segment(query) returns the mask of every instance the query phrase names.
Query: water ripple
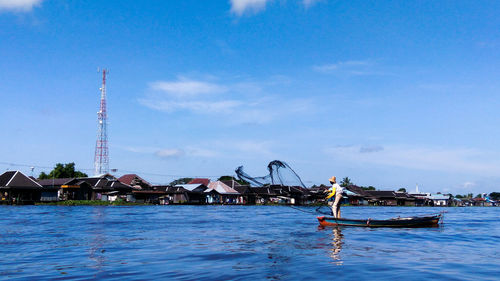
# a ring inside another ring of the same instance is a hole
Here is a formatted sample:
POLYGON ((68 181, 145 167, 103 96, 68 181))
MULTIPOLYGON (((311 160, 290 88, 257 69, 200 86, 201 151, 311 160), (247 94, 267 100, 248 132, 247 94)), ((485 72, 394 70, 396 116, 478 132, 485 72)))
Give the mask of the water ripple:
MULTIPOLYGON (((436 228, 402 229, 383 228, 379 229, 345 227, 319 228, 314 215, 279 206, 133 206, 117 207, 95 206, 0 206, 0 256, 0 280, 82 280, 95 279, 118 280, 168 279, 189 280, 235 280, 262 279, 273 280, 334 278, 338 280, 347 279, 397 279, 495 280, 498 273, 500 248, 496 246, 500 237, 500 208, 447 208, 444 226, 436 228)), ((343 216, 357 218, 383 218, 434 213, 444 210, 436 208, 359 207, 344 207, 343 216)), ((313 211, 314 207, 303 209, 313 211)))

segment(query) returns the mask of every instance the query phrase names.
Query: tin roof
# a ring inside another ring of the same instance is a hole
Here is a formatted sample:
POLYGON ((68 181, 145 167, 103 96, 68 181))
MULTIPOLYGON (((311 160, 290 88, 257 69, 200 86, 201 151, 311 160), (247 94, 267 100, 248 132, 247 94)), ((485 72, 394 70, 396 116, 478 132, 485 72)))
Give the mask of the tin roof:
POLYGON ((206 178, 195 178, 193 179, 189 182, 187 183, 190 184, 204 184, 202 185, 208 186, 210 182, 210 179, 206 178))
POLYGON ((38 180, 38 183, 43 186, 60 186, 72 181, 75 178, 57 178, 53 179, 42 179, 38 180))
POLYGON ((136 174, 126 174, 117 179, 121 182, 128 185, 133 185, 134 181, 139 181, 145 184, 146 185, 151 186, 151 184, 147 181, 136 174))
POLYGON ((194 191, 196 189, 200 189, 200 191, 202 191, 206 189, 206 186, 203 184, 178 184, 180 185, 175 185, 175 187, 181 187, 188 191, 194 191))
POLYGON ((0 187, 21 188, 42 188, 42 186, 34 180, 23 174, 22 172, 18 171, 8 171, 0 175, 0 187))
POLYGON ((211 182, 208 187, 210 189, 212 189, 216 191, 220 194, 239 194, 239 192, 232 188, 220 181, 215 181, 217 182, 211 182))

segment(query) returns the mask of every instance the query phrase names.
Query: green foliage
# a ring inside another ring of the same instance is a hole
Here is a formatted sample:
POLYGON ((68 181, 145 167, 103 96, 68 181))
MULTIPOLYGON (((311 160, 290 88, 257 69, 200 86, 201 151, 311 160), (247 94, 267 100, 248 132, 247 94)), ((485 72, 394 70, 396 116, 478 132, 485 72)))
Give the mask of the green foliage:
POLYGON ((360 187, 364 190, 376 190, 376 188, 372 186, 367 186, 369 187, 360 187))
POLYGON ((330 187, 323 184, 318 185, 320 186, 314 185, 309 188, 314 188, 327 189, 330 187))
POLYGON ((220 181, 228 181, 233 180, 237 182, 242 185, 250 185, 250 183, 244 180, 235 178, 236 177, 225 175, 227 176, 222 176, 217 179, 220 181))
POLYGON ((192 178, 181 178, 177 179, 171 182, 169 185, 173 186, 181 184, 186 184, 192 180, 194 179, 192 178))
POLYGON ((348 177, 344 177, 346 178, 343 178, 341 184, 340 182, 340 186, 345 187, 349 187, 347 186, 353 185, 353 184, 349 178, 348 177))
POLYGON ((490 199, 494 200, 497 201, 495 200, 500 200, 500 192, 493 192, 489 194, 490 199))
POLYGON ((397 192, 405 192, 406 194, 407 190, 405 188, 401 188, 397 190, 399 191, 397 192))
POLYGON ((455 195, 455 198, 462 199, 469 199, 473 198, 473 193, 470 193, 466 195, 461 195, 459 194, 455 195))
POLYGON ((79 171, 75 171, 75 163, 71 162, 73 163, 61 164, 63 163, 57 163, 53 170, 48 174, 44 173, 46 172, 41 172, 39 176, 39 179, 65 178, 73 178, 88 177, 88 175, 84 173, 79 171))

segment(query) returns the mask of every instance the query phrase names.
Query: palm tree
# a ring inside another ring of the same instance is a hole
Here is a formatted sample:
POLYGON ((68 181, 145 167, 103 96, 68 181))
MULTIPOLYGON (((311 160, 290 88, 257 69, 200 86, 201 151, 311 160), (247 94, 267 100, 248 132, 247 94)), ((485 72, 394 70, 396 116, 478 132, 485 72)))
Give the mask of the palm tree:
POLYGON ((346 178, 343 178, 341 183, 339 184, 343 187, 346 187, 352 185, 353 185, 353 184, 349 178, 348 177, 344 177, 346 178))

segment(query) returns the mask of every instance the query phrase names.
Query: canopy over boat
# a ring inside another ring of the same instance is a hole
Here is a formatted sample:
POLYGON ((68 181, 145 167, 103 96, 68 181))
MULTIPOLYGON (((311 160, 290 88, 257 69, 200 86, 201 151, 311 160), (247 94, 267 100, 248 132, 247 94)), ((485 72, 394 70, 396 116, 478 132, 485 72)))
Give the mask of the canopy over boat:
POLYGON ((432 227, 438 226, 439 222, 442 218, 442 214, 436 214, 438 215, 409 217, 401 218, 401 217, 384 220, 362 219, 352 219, 328 217, 324 216, 317 217, 318 220, 321 226, 348 226, 371 227, 432 227))

